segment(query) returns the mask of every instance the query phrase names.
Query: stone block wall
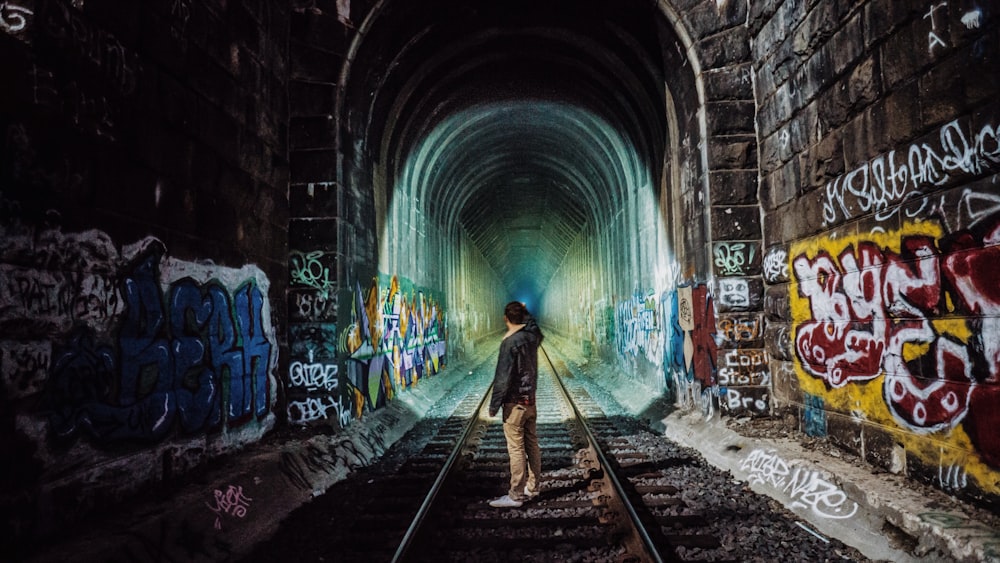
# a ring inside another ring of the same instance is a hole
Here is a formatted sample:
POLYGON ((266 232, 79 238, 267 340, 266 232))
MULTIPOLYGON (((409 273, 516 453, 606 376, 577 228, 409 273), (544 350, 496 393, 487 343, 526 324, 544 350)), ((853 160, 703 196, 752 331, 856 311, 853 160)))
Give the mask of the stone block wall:
POLYGON ((268 2, 135 2, 120 0, 22 0, 0 4, 0 144, 0 414, 0 443, 5 454, 0 484, 5 544, 51 537, 72 524, 260 438, 273 424, 287 272, 287 14, 281 5, 268 2))
POLYGON ((986 2, 860 2, 753 2, 748 20, 754 71, 766 258, 766 309, 776 398, 798 412, 805 432, 826 437, 875 465, 912 476, 959 495, 994 500, 1000 492, 1000 444, 995 433, 1000 362, 1000 275, 1000 197, 996 182, 1000 166, 1000 49, 997 8, 986 2))

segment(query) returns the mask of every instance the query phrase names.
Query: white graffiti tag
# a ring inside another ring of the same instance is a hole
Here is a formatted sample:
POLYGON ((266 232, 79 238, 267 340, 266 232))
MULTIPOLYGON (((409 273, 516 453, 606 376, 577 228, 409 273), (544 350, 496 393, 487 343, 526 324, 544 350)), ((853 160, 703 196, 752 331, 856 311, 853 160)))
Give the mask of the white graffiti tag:
POLYGON ((854 516, 858 509, 857 503, 850 500, 846 493, 822 477, 820 472, 798 467, 786 462, 772 450, 768 451, 756 449, 740 465, 741 470, 748 471, 750 484, 764 484, 787 494, 793 499, 792 508, 810 508, 817 516, 834 519, 845 519, 854 516))
POLYGON ((0 3, 0 29, 8 33, 15 33, 23 30, 27 26, 28 16, 32 16, 33 12, 29 9, 6 2, 0 3))
POLYGON ((969 139, 960 122, 956 119, 940 128, 937 143, 917 142, 902 151, 890 151, 829 182, 822 197, 824 225, 830 226, 873 211, 878 219, 885 219, 899 207, 892 207, 906 198, 930 188, 944 185, 956 175, 963 174, 977 175, 996 168, 1000 161, 1000 130, 993 124, 985 124, 969 139))

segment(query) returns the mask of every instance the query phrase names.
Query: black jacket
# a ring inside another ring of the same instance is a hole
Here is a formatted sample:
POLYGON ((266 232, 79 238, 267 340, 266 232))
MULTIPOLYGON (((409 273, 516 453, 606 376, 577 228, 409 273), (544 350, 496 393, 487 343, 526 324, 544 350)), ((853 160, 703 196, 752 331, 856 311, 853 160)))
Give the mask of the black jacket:
POLYGON ((537 351, 544 337, 534 318, 529 316, 524 327, 504 339, 501 343, 489 409, 491 417, 495 415, 505 403, 510 403, 526 400, 534 401, 537 383, 537 351))

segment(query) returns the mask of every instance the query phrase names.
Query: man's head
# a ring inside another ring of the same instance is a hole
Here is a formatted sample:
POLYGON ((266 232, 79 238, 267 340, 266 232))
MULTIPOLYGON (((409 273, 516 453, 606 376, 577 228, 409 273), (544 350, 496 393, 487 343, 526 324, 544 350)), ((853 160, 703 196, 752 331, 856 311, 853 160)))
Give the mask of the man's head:
POLYGON ((504 312, 505 319, 510 323, 514 325, 524 324, 527 320, 528 316, 528 312, 524 304, 516 301, 512 301, 506 305, 504 312))

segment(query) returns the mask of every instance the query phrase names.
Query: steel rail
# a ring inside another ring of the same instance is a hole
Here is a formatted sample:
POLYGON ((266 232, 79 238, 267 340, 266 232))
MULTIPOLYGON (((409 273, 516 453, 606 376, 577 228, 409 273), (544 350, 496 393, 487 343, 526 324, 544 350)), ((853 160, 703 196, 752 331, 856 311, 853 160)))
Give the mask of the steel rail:
POLYGON ((621 482, 615 474, 610 463, 600 447, 585 418, 571 398, 554 365, 544 348, 540 347, 554 375, 560 389, 566 398, 585 433, 593 449, 604 472, 622 503, 629 516, 634 529, 639 536, 644 548, 655 563, 663 563, 663 560, 629 499, 621 482))
POLYGON ((472 431, 479 423, 480 414, 492 389, 492 384, 484 395, 469 422, 464 429, 458 440, 456 445, 449 456, 403 537, 393 557, 392 562, 397 563, 401 562, 412 543, 418 530, 422 524, 445 480, 450 473, 472 431))

